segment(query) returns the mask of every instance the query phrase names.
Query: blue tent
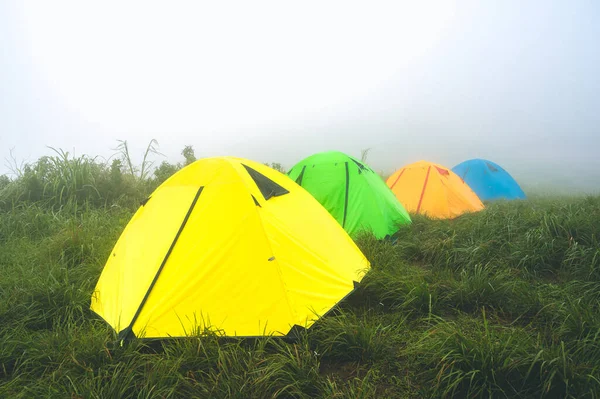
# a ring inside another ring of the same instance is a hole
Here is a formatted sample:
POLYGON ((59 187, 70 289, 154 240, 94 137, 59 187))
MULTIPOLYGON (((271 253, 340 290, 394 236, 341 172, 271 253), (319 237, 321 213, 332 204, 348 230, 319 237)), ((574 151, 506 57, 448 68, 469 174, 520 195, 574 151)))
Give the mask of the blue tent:
POLYGON ((523 191, 518 184, 512 177, 512 176, 501 167, 495 163, 484 159, 472 159, 463 162, 452 168, 452 171, 462 178, 483 201, 501 199, 523 199, 526 197, 523 191))

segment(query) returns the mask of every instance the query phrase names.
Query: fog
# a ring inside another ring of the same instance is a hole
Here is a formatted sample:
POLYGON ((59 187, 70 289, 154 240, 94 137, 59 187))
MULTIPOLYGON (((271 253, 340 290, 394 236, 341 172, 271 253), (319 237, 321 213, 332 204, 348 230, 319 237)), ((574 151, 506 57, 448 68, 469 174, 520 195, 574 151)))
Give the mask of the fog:
MULTIPOLYGON (((304 2, 292 5, 275 2, 178 2, 160 3, 107 1, 95 4, 72 1, 0 2, 0 158, 14 157, 30 162, 51 152, 48 145, 75 153, 110 157, 119 140, 127 140, 138 161, 150 139, 156 139, 164 156, 155 160, 179 161, 181 148, 192 144, 198 157, 236 155, 263 162, 279 162, 288 168, 313 152, 338 150, 360 157, 361 150, 369 148, 368 164, 385 174, 410 162, 425 159, 451 167, 467 158, 486 158, 501 164, 526 187, 559 186, 567 189, 596 190, 600 187, 600 159, 596 156, 600 143, 600 3, 593 1, 507 1, 407 2, 304 2)), ((6 162, 0 162, 0 174, 11 172, 6 162)))

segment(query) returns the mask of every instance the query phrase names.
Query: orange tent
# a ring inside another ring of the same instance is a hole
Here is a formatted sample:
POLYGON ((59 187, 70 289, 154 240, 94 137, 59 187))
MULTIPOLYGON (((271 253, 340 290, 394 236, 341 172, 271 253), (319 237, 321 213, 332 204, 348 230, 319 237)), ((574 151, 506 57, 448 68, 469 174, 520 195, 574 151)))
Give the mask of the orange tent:
POLYGON ((438 164, 424 161, 420 161, 403 167, 390 176, 386 182, 409 213, 422 213, 432 218, 443 219, 450 219, 467 212, 480 211, 484 206, 479 198, 461 178, 449 169, 438 164))

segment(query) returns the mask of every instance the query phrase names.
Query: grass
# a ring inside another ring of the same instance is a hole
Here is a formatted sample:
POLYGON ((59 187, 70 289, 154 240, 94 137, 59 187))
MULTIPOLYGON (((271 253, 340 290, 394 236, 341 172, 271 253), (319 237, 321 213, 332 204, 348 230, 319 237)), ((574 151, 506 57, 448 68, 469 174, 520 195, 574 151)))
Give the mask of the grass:
POLYGON ((491 203, 486 210, 450 221, 436 221, 414 216, 412 225, 401 229, 394 243, 363 236, 357 242, 373 266, 356 292, 293 343, 271 338, 252 340, 223 340, 206 332, 186 339, 133 343, 124 347, 114 346, 114 331, 89 311, 90 295, 109 252, 137 205, 154 183, 120 170, 120 184, 131 185, 125 196, 111 194, 118 186, 102 187, 112 170, 97 168, 94 160, 83 157, 76 162, 59 152, 51 173, 28 172, 0 187, 0 317, 0 397, 145 398, 208 397, 221 398, 273 398, 538 397, 597 398, 600 394, 600 197, 539 197, 524 201, 491 203), (52 175, 58 182, 37 193, 31 175, 47 183, 52 175), (94 184, 95 190, 84 191, 87 183, 94 184))

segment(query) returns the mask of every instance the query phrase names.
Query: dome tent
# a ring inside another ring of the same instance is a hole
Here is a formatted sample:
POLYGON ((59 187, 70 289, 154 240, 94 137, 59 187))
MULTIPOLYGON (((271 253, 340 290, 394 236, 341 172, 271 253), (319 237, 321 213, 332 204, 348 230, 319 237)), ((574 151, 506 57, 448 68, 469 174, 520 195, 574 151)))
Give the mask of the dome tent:
POLYGON ((450 170, 441 165, 425 161, 420 161, 403 167, 392 174, 387 180, 387 184, 399 200, 410 213, 424 214, 432 218, 447 219, 456 217, 464 213, 478 211, 484 208, 482 202, 466 183, 450 170))
POLYGON ((509 173, 500 166, 492 161, 481 159, 473 159, 462 162, 451 169, 467 183, 482 201, 504 199, 512 200, 526 198, 525 194, 518 184, 509 173))
POLYGON ((205 328, 215 329, 227 336, 287 335, 295 326, 308 327, 352 291, 356 282, 360 281, 369 264, 353 241, 318 202, 286 176, 258 163, 238 158, 218 157, 199 160, 179 171, 159 186, 136 212, 122 233, 109 257, 92 296, 91 309, 103 318, 118 332, 121 339, 136 337, 155 338, 185 336, 205 328))
POLYGON ((395 197, 380 176, 363 163, 343 153, 335 151, 314 154, 296 164, 290 171, 288 175, 309 192, 321 203, 352 237, 363 231, 370 231, 379 239, 393 235, 398 229, 400 225, 411 223, 410 217, 404 208, 395 197))

